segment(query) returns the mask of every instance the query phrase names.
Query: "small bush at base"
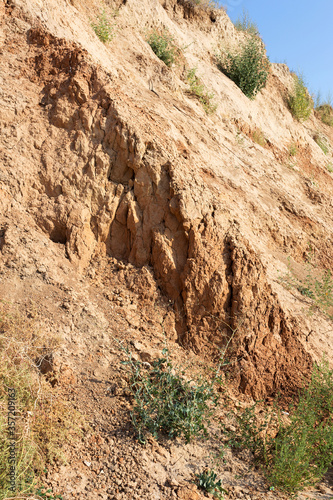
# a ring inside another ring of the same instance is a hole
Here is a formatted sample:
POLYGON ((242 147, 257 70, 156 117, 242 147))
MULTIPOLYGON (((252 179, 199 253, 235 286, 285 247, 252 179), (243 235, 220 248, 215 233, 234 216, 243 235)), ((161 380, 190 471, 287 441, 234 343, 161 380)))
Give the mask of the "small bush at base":
POLYGON ((323 359, 322 363, 314 365, 310 385, 302 391, 298 405, 290 409, 289 423, 284 422, 280 410, 276 407, 266 412, 265 418, 259 424, 255 405, 247 409, 236 416, 238 431, 228 442, 233 446, 250 449, 254 454, 258 462, 262 464, 266 475, 270 483, 284 491, 294 493, 314 484, 320 480, 326 472, 333 459, 333 370, 330 370, 327 362, 323 359))
POLYGON ((307 120, 310 116, 311 112, 313 108, 313 101, 306 88, 303 77, 295 74, 294 77, 294 88, 288 99, 288 103, 290 110, 292 114, 297 120, 301 122, 307 120))
POLYGON ((264 47, 260 39, 256 36, 251 36, 244 44, 240 52, 236 54, 228 52, 226 54, 219 56, 218 68, 236 84, 249 99, 254 99, 258 92, 266 86, 270 68, 270 64, 266 56, 264 47))
POLYGON ((160 59, 169 67, 174 64, 177 58, 178 49, 174 43, 174 39, 168 31, 167 29, 160 31, 154 29, 147 37, 147 41, 150 46, 159 59, 160 59))
POLYGON ((293 492, 305 487, 313 485, 324 475, 333 459, 333 370, 329 370, 328 363, 324 361, 320 365, 314 364, 310 385, 302 392, 298 405, 291 412, 291 421, 289 425, 281 426, 279 432, 274 441, 274 450, 268 477, 273 484, 287 491, 293 492))
POLYGON ((227 495, 227 491, 222 487, 221 480, 217 480, 217 474, 213 470, 205 469, 201 474, 196 474, 198 487, 203 490, 214 495, 214 497, 220 500, 224 499, 223 498, 225 492, 227 495))
POLYGON ((147 434, 151 434, 158 440, 160 433, 166 434, 170 439, 179 436, 184 437, 187 443, 195 437, 207 435, 207 426, 211 415, 210 404, 217 405, 217 397, 211 384, 206 381, 199 380, 194 383, 185 381, 181 376, 183 372, 176 373, 168 358, 168 350, 164 350, 162 354, 167 356, 154 361, 151 369, 147 371, 140 362, 133 360, 131 354, 126 350, 129 360, 123 363, 128 366, 129 378, 129 386, 134 399, 134 406, 131 414, 132 422, 140 442, 145 444, 147 434))

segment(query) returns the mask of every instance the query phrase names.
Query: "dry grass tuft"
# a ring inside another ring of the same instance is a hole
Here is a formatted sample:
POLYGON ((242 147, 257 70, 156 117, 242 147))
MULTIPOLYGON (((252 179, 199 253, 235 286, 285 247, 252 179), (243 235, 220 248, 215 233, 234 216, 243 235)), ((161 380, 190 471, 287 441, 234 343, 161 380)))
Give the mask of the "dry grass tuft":
POLYGON ((78 426, 73 430, 73 421, 83 424, 82 418, 70 406, 61 395, 59 388, 53 388, 42 374, 40 369, 44 359, 50 359, 59 345, 59 339, 53 338, 37 325, 37 321, 24 316, 7 303, 0 301, 0 500, 15 494, 21 496, 35 491, 38 476, 48 463, 64 461, 63 443, 78 437, 80 433, 78 426), (15 466, 15 489, 10 491, 10 472, 13 465, 15 466), (9 426, 7 417, 10 410, 11 416, 9 426), (9 399, 14 393, 11 404, 9 409, 9 399), (10 456, 15 456, 15 460, 11 462, 10 456), (8 429, 13 429, 11 434, 8 429))

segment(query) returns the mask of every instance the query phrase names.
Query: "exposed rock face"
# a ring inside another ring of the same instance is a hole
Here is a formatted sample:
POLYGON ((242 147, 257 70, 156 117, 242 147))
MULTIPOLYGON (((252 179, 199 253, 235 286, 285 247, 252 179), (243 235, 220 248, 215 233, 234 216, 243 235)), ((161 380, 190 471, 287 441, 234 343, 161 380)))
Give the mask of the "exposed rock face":
MULTIPOLYGON (((153 13, 139 13, 133 0, 121 8, 119 24, 124 31, 107 51, 92 34, 82 36, 76 44, 72 40, 76 30, 69 24, 76 10, 62 1, 58 8, 69 14, 60 37, 51 21, 31 23, 43 14, 24 0, 10 2, 2 21, 5 37, 2 41, 2 68, 8 75, 1 94, 2 162, 0 193, 1 218, 0 247, 4 264, 10 265, 10 227, 22 221, 47 235, 53 244, 64 246, 64 256, 82 273, 97 255, 108 255, 137 266, 152 266, 158 284, 174 305, 178 341, 198 351, 215 356, 233 335, 231 355, 235 368, 234 375, 241 390, 256 397, 295 390, 311 367, 311 357, 301 338, 301 326, 283 306, 277 290, 273 290, 278 251, 302 260, 309 242, 317 248, 319 261, 332 267, 332 179, 324 166, 324 159, 304 127, 293 121, 284 103, 283 94, 292 80, 286 68, 274 67, 268 88, 252 103, 209 62, 207 77, 221 101, 217 116, 208 119, 197 102, 183 96, 184 83, 151 52, 139 30, 145 24, 152 25, 153 13), (288 142, 296 139, 308 156, 300 158, 299 172, 292 171, 279 162, 288 161, 288 142), (260 125, 269 140, 267 148, 260 147, 247 138, 260 125), (146 75, 148 68, 154 76, 156 93, 149 91, 146 75), (127 27, 134 11, 142 25, 127 27), (315 171, 320 187, 314 186, 306 175, 315 171), (242 145, 237 143, 239 130, 243 130, 242 145), (95 62, 105 58, 103 68, 95 62)), ((204 65, 212 55, 208 49, 210 36, 235 43, 238 36, 224 12, 215 17, 210 11, 198 11, 184 1, 159 3, 152 0, 151 5, 178 37, 179 43, 198 37, 203 42, 197 59, 204 65)), ((194 49, 188 55, 188 64, 192 66, 196 56, 194 49)), ((45 8, 50 14, 55 5, 49 0, 45 8)), ((319 126, 313 116, 311 126, 319 126)))

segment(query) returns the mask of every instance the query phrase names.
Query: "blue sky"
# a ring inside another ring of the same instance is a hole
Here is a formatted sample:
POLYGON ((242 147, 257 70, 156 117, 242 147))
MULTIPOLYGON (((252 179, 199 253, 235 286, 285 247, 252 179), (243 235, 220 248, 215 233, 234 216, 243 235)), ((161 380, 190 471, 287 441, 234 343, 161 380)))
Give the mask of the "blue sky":
POLYGON ((319 90, 324 100, 330 92, 333 99, 333 0, 319 0, 315 1, 305 0, 220 0, 220 4, 227 8, 227 13, 233 22, 242 15, 244 9, 248 12, 250 19, 257 24, 261 36, 266 45, 267 52, 271 62, 286 62, 291 70, 301 72, 310 92, 316 94, 319 90))

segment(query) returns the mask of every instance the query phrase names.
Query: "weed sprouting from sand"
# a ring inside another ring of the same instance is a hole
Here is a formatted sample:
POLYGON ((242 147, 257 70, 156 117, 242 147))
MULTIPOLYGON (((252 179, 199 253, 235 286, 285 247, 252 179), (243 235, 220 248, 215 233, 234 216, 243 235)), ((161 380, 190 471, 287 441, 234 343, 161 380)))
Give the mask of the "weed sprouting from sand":
POLYGON ((133 359, 130 352, 126 351, 128 358, 124 363, 127 367, 129 378, 129 387, 134 399, 134 405, 131 414, 132 422, 140 442, 144 444, 149 434, 153 435, 157 440, 162 433, 170 439, 181 436, 188 442, 197 437, 207 435, 207 429, 212 411, 212 406, 216 406, 218 399, 211 382, 201 379, 190 381, 184 380, 185 372, 179 368, 173 366, 170 360, 168 350, 164 349, 162 353, 163 357, 155 360, 150 368, 145 368, 142 363, 133 359))

